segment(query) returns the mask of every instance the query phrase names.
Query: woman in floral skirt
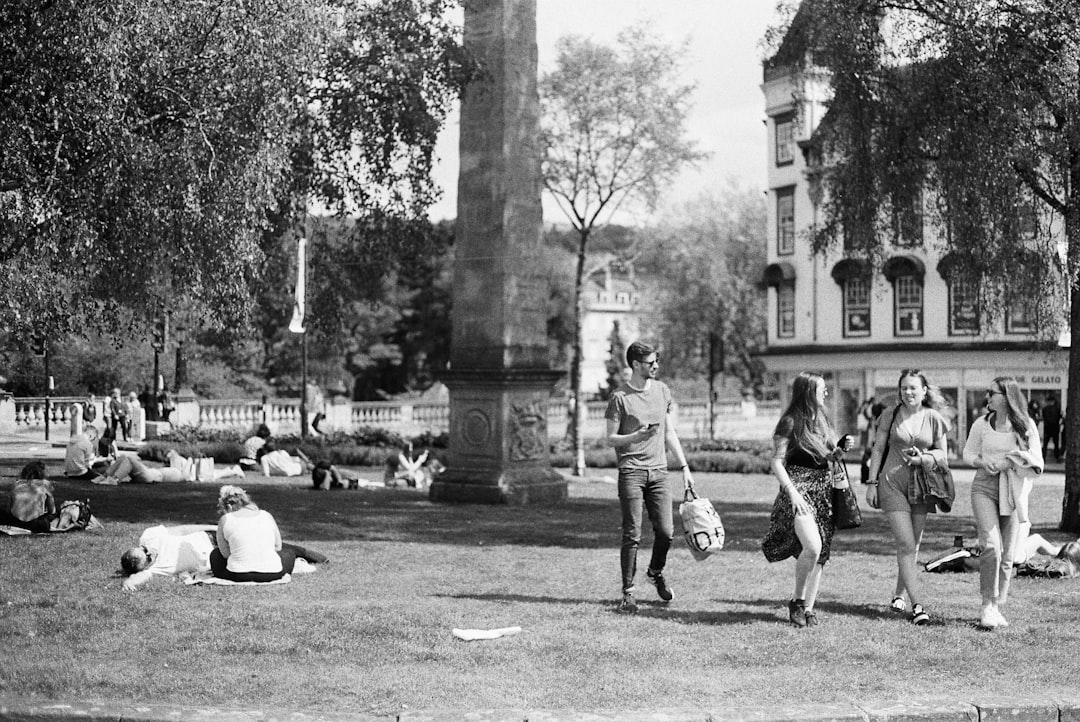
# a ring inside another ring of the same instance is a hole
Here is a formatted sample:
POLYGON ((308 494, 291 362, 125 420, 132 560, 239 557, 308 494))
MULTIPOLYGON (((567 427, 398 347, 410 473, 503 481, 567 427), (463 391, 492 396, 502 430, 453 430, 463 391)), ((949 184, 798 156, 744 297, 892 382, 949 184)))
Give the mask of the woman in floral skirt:
POLYGON ((823 376, 810 372, 802 372, 793 380, 790 403, 777 425, 773 435, 774 451, 771 469, 781 486, 773 505, 769 530, 762 543, 763 552, 770 563, 796 557, 794 595, 788 605, 790 622, 797 627, 815 626, 817 622, 815 607, 824 565, 829 559, 832 536, 835 529, 832 517, 832 490, 834 483, 841 486, 847 483, 845 474, 838 478, 834 468, 844 452, 853 448, 854 441, 849 434, 838 438, 826 413, 825 400, 828 394, 823 376))

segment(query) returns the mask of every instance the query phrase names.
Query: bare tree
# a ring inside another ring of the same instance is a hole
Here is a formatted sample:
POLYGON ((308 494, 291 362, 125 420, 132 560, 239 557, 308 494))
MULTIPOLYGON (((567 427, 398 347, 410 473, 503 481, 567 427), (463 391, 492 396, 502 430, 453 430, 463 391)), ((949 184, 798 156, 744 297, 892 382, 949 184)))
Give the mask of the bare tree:
POLYGON ((581 380, 583 288, 589 237, 627 200, 637 200, 652 208, 660 195, 659 189, 686 165, 704 157, 685 136, 685 122, 694 86, 679 82, 679 64, 686 50, 664 45, 643 27, 637 26, 621 31, 613 48, 570 35, 559 40, 555 69, 541 78, 540 89, 544 151, 543 170, 545 186, 576 230, 579 239, 574 294, 574 345, 570 368, 573 410, 572 424, 575 456, 574 475, 584 475, 581 380))

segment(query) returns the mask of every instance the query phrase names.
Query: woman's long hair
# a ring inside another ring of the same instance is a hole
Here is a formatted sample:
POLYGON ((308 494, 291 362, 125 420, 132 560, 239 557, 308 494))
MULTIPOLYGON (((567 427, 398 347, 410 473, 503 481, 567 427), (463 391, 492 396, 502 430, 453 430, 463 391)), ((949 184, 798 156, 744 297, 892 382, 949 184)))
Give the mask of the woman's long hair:
MULTIPOLYGON (((1012 427, 1013 432, 1021 449, 1026 450, 1031 446, 1028 436, 1030 429, 1030 418, 1027 411, 1027 405, 1020 387, 1015 378, 1008 376, 994 378, 993 383, 999 386, 1005 393, 1007 408, 1007 417, 1012 427)), ((994 424, 993 412, 986 418, 989 423, 994 424)))
POLYGON ((791 436, 795 445, 808 453, 818 461, 824 461, 835 448, 833 428, 824 408, 817 407, 817 386, 824 383, 824 378, 819 374, 804 371, 799 373, 792 382, 791 400, 776 428, 775 435, 786 435, 781 429, 785 418, 790 418, 792 425, 791 436))
POLYGON ((1057 557, 1066 562, 1067 568, 1067 576, 1072 579, 1080 575, 1080 540, 1069 542, 1062 547, 1057 557))

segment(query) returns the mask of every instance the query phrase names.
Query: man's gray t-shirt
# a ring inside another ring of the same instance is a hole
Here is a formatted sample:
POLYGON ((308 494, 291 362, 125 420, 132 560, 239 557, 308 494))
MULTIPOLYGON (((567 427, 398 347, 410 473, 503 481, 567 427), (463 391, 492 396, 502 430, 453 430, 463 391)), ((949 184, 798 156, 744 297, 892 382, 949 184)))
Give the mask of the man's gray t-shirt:
POLYGON ((666 469, 666 420, 673 401, 670 389, 663 383, 654 379, 647 382, 645 390, 638 390, 625 383, 613 393, 605 413, 605 419, 619 421, 618 434, 629 434, 648 424, 660 424, 657 432, 647 440, 616 447, 619 469, 666 469))

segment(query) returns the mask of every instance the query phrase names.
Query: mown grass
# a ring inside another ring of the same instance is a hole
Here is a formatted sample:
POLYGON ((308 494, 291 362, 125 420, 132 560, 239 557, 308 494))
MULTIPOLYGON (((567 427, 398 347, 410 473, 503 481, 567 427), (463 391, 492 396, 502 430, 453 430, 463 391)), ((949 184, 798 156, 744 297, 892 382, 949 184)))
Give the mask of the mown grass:
MULTIPOLYGON (((118 556, 149 524, 212 523, 216 486, 179 485, 99 487, 60 481, 59 498, 90 497, 104 532, 0 539, 0 634, 6 657, 0 668, 0 695, 390 714, 416 709, 547 708, 589 710, 733 707, 943 697, 961 700, 1006 696, 1075 696, 1075 650, 1080 648, 1080 626, 1075 622, 1080 589, 1076 581, 1017 579, 1007 629, 988 634, 973 628, 978 606, 977 575, 921 575, 934 624, 919 629, 885 611, 896 573, 888 531, 880 514, 866 509, 861 529, 838 533, 819 602, 820 628, 799 631, 786 625, 785 601, 791 593, 792 562, 768 565, 759 550, 776 484, 766 475, 699 475, 699 490, 714 500, 726 524, 727 548, 714 558, 696 563, 680 541, 673 549, 667 574, 676 591, 676 602, 663 606, 642 586, 642 610, 635 618, 617 614, 619 513, 613 484, 573 483, 569 503, 545 508, 431 504, 421 492, 391 489, 311 492, 298 480, 247 480, 255 501, 275 514, 285 537, 329 554, 331 563, 286 585, 263 587, 191 587, 159 579, 133 595, 120 591, 118 556), (467 644, 451 637, 453 627, 484 628, 521 625, 520 636, 467 644)), ((959 500, 952 514, 931 517, 921 557, 924 562, 950 547, 954 533, 974 541, 968 493, 970 473, 960 471, 959 500)), ((1036 530, 1057 541, 1065 538, 1053 529, 1060 507, 1061 485, 1043 484, 1032 495, 1036 530)))

